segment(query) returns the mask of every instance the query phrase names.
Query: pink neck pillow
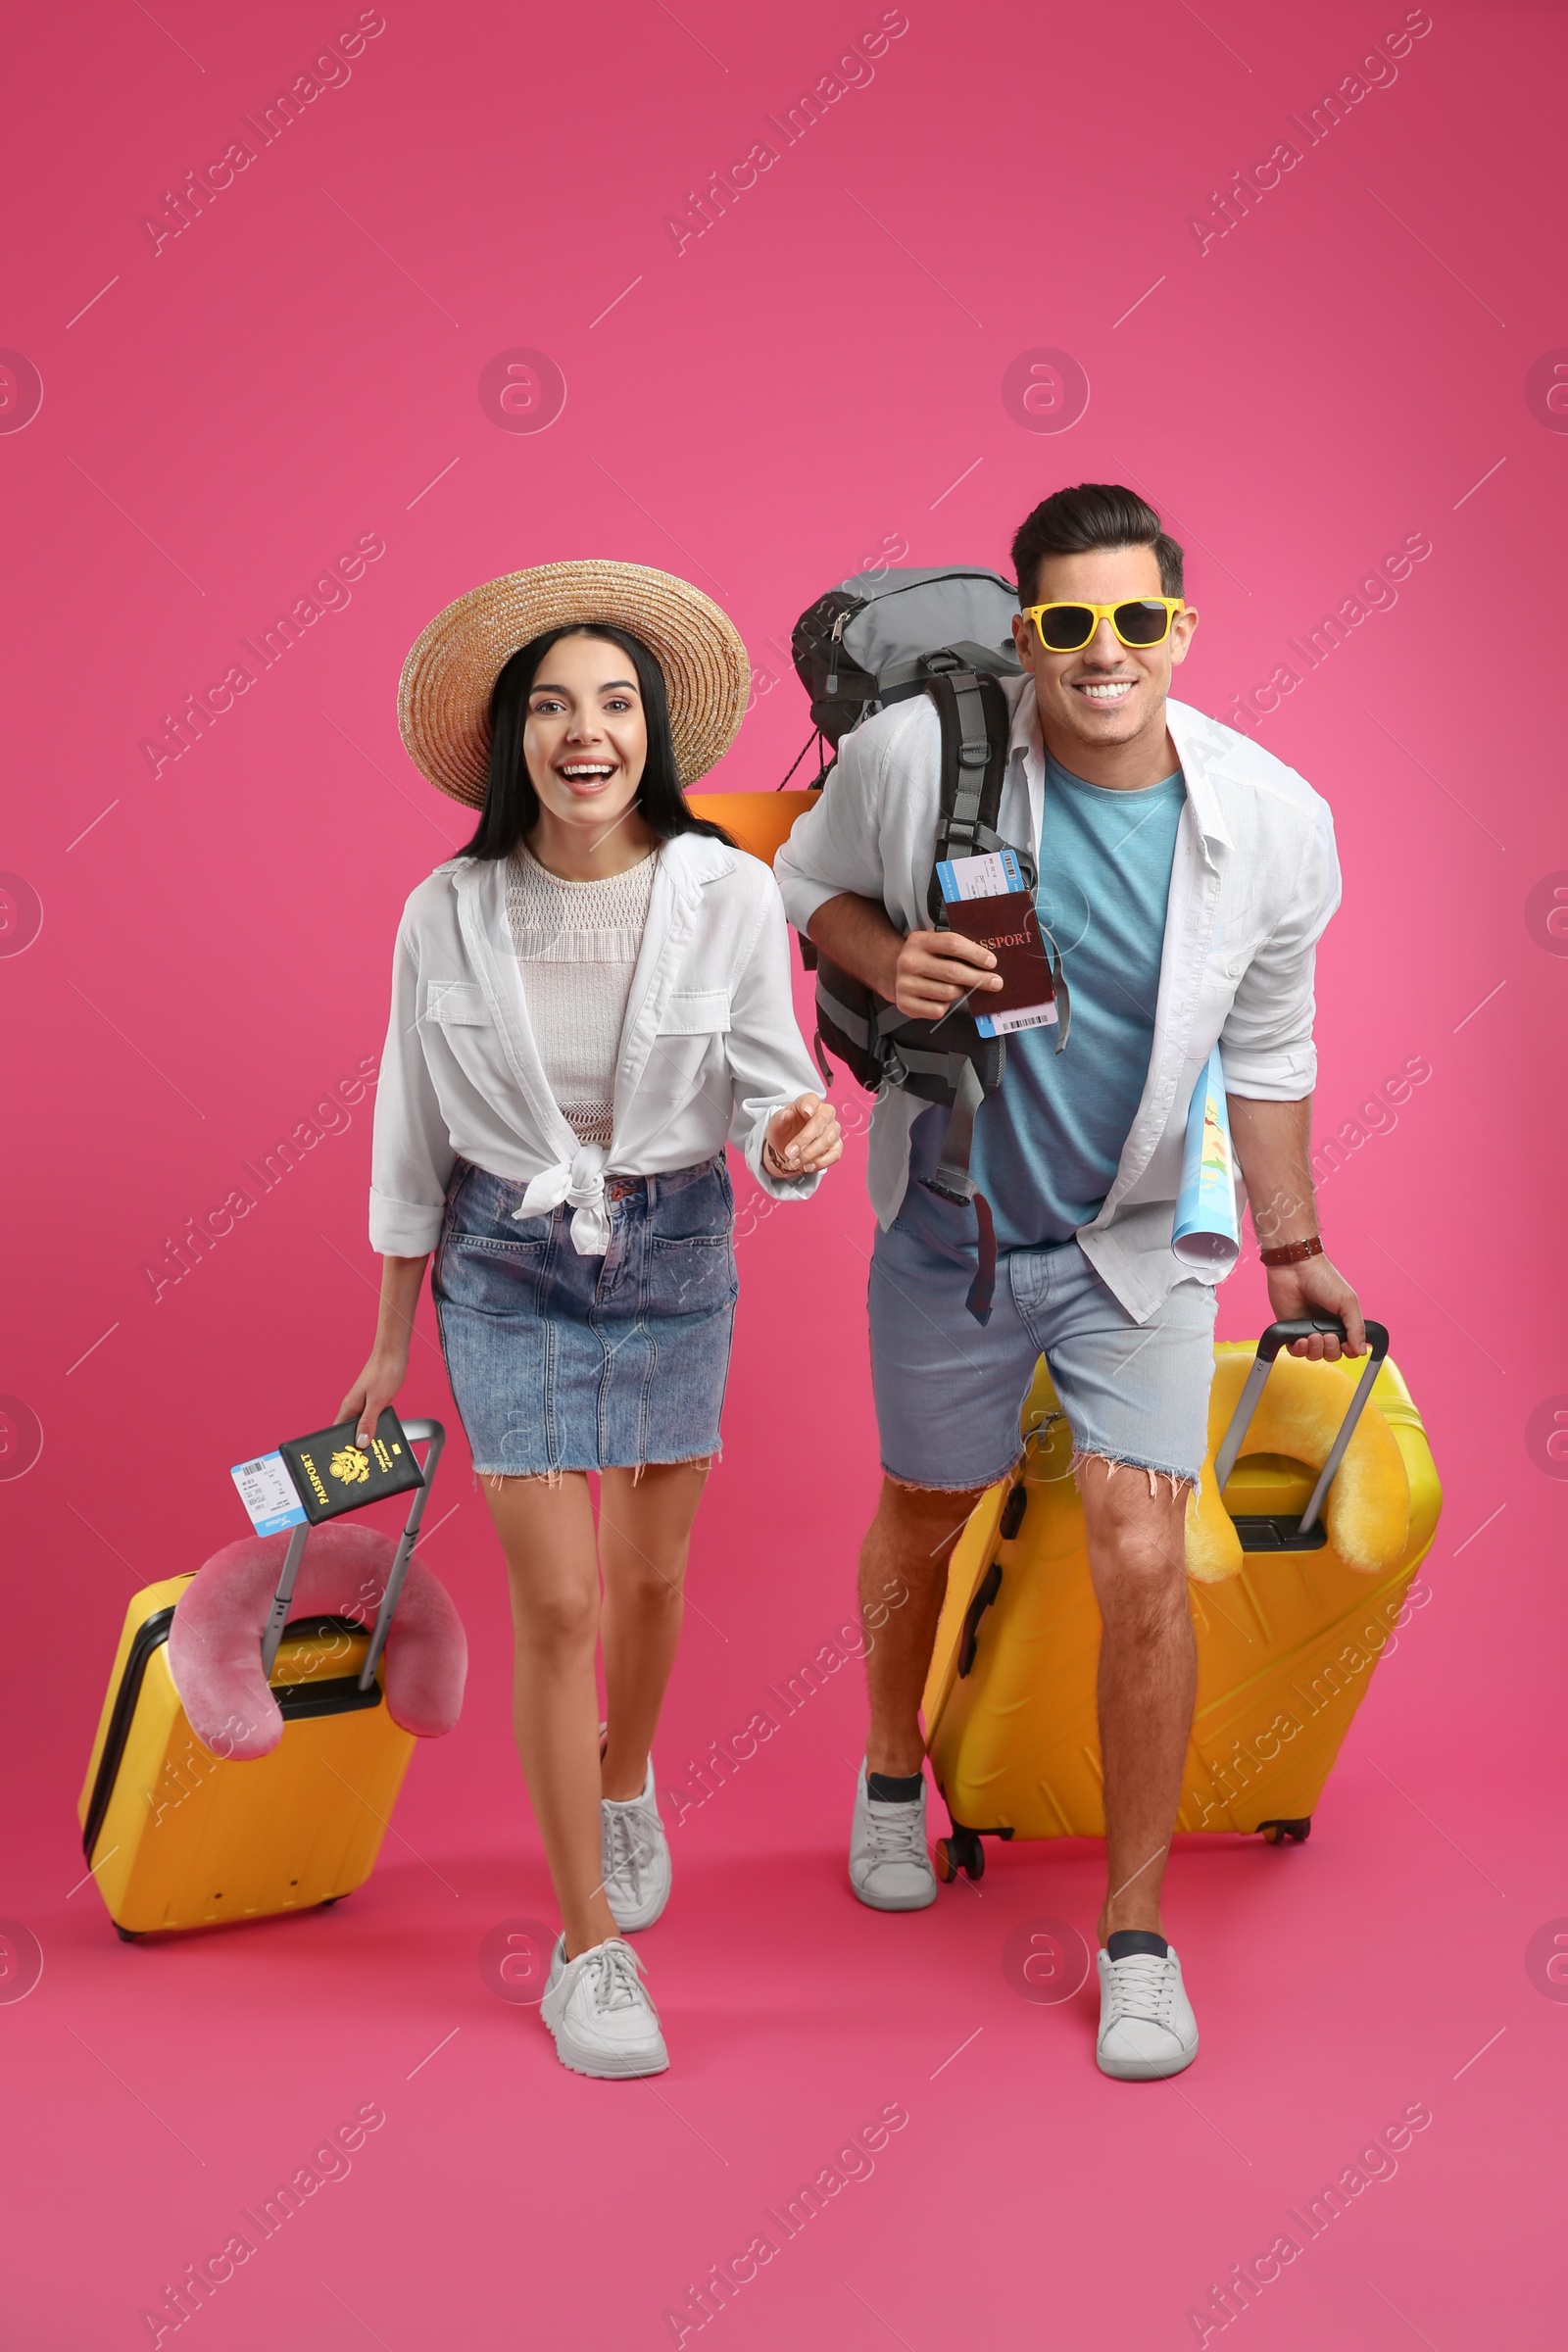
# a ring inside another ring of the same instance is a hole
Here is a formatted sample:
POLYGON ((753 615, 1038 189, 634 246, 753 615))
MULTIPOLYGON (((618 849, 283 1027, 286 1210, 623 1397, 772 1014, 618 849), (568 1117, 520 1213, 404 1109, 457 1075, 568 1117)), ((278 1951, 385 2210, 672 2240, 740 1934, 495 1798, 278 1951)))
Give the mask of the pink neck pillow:
MULTIPOLYGON (((204 1746, 226 1758, 249 1760, 269 1754, 281 1740, 284 1720, 261 1668, 261 1643, 289 1538, 279 1535, 239 1540, 215 1554, 192 1579, 175 1607, 168 1643, 169 1667, 191 1728, 204 1746)), ((418 1738, 440 1737, 454 1728, 461 1711, 467 1660, 466 1635, 451 1596, 415 1556, 409 1566, 383 1654, 384 1702, 396 1723, 418 1738)), ((337 1615, 372 1627, 396 1549, 393 1540, 369 1528, 331 1523, 312 1529, 290 1605, 291 1619, 337 1615)))

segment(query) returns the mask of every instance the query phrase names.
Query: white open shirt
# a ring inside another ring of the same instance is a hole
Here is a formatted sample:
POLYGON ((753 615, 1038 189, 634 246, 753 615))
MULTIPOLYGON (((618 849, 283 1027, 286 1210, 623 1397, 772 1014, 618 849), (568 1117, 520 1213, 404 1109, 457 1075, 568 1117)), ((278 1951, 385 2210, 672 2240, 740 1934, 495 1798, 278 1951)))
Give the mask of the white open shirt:
POLYGON ((764 1170, 760 1157, 769 1114, 817 1085, 793 1014, 788 935, 777 888, 765 864, 708 837, 685 833, 662 845, 627 1006, 614 1080, 613 1133, 609 1148, 581 1144, 553 1100, 531 1030, 505 904, 505 861, 460 858, 440 866, 409 897, 394 952, 391 1015, 375 1103, 369 1239, 378 1253, 412 1256, 429 1252, 439 1238, 447 1187, 458 1157, 528 1187, 516 1216, 538 1216, 567 1200, 578 1253, 599 1255, 609 1246, 605 1176, 660 1174, 707 1160, 734 1141, 759 1185, 778 1199, 805 1199, 816 1188, 816 1175, 780 1183, 764 1170))
MULTIPOLYGON (((1252 741, 1173 700, 1165 712, 1187 789, 1173 858, 1150 1068, 1112 1184, 1098 1216, 1077 1233, 1078 1244, 1128 1312, 1144 1323, 1182 1278, 1219 1279, 1179 1262, 1170 1245, 1187 1116, 1195 1084, 1218 1039, 1229 1092, 1262 1100, 1298 1100, 1312 1094, 1317 1071, 1313 1036, 1315 945, 1340 901, 1341 885, 1330 808, 1300 776, 1252 741)), ((940 802, 940 726, 934 703, 922 692, 891 707, 847 735, 818 805, 798 821, 774 862, 789 920, 804 934, 819 906, 845 892, 879 901, 900 932, 930 927, 927 898, 940 802)), ((1050 837, 1043 841, 1044 751, 1032 677, 1000 680, 1012 711, 1009 757, 997 827, 1003 838, 1051 859, 1050 837)), ((872 1117, 868 1169, 871 1200, 884 1229, 898 1213, 907 1182, 909 1128, 927 1104, 898 1089, 884 1089, 872 1117)))

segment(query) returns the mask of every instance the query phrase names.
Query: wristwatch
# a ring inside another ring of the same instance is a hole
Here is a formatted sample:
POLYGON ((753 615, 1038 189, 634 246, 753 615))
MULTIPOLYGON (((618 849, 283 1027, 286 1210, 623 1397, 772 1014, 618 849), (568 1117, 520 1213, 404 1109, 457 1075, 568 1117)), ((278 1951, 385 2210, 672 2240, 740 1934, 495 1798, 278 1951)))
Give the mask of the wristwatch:
POLYGON ((1265 1267, 1276 1268, 1298 1263, 1323 1252, 1323 1245, 1318 1235, 1302 1240, 1260 1250, 1260 1260, 1265 1267))

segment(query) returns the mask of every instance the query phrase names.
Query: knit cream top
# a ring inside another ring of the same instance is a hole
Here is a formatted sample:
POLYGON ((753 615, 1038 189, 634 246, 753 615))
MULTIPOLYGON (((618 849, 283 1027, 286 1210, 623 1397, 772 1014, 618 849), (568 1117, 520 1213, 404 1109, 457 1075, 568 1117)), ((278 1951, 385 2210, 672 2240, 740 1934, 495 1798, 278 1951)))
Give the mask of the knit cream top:
POLYGON ((565 881, 544 868, 523 844, 507 863, 507 912, 514 950, 518 957, 530 1025, 556 1103, 581 1142, 610 1146, 613 1120, 613 1081, 630 989, 649 910, 658 851, 623 872, 598 881, 565 881))

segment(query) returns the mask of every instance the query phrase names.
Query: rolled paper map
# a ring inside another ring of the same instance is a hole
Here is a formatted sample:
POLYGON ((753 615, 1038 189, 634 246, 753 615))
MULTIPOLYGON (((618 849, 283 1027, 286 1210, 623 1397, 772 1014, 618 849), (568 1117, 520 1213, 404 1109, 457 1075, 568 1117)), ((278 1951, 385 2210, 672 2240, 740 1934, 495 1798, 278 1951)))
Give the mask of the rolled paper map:
POLYGON ((1229 1272, 1238 1259, 1240 1246, 1235 1184, 1235 1167, 1220 1050, 1216 1042, 1195 1089, 1189 1113, 1172 1240, 1173 1251, 1183 1263, 1229 1272))

